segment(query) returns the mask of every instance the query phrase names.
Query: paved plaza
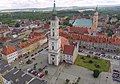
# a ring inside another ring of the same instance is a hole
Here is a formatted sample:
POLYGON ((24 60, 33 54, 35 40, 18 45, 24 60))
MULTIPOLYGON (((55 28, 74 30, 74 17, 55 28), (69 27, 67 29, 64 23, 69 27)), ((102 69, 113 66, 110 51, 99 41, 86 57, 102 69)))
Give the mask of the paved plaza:
MULTIPOLYGON (((42 79, 37 77, 38 79, 45 80, 49 83, 47 84, 65 84, 67 78, 68 80, 69 78, 70 82, 69 84, 71 84, 76 81, 77 81, 77 78, 80 77, 80 81, 79 84, 116 84, 118 83, 113 83, 112 79, 112 75, 111 72, 102 72, 98 78, 97 79, 93 78, 92 73, 93 75, 93 71, 91 71, 85 68, 79 66, 67 64, 66 63, 62 63, 58 66, 49 65, 47 59, 47 51, 45 48, 44 50, 32 57, 30 55, 29 58, 25 59, 22 59, 22 60, 24 63, 29 59, 33 58, 34 56, 35 60, 31 60, 34 62, 31 64, 23 64, 19 65, 18 62, 18 60, 13 63, 12 66, 18 66, 16 67, 20 68, 26 72, 27 72, 28 67, 29 68, 33 68, 34 64, 37 63, 36 68, 36 70, 40 68, 42 68, 47 65, 47 69, 46 67, 42 72, 43 74, 45 70, 48 70, 48 75, 44 76, 42 79)), ((112 62, 113 64, 115 63, 116 65, 116 62, 112 62)), ((34 75, 33 77, 35 77, 34 75)))

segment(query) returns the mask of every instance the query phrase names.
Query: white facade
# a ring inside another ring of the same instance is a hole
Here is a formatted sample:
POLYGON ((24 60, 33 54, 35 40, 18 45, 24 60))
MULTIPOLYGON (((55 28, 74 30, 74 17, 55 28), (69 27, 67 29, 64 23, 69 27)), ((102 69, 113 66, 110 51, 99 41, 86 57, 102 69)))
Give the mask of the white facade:
POLYGON ((61 49, 61 39, 59 35, 59 20, 56 14, 55 8, 55 4, 54 2, 54 6, 52 18, 50 26, 50 34, 48 44, 49 47, 47 48, 49 49, 48 52, 48 63, 51 64, 58 66, 61 59, 60 53, 61 49))
POLYGON ((88 49, 92 49, 103 50, 116 52, 120 52, 120 45, 109 44, 105 43, 97 43, 91 42, 79 41, 78 45, 79 43, 79 46, 84 47, 88 49))
POLYGON ((77 47, 75 47, 74 50, 73 55, 65 54, 63 54, 63 59, 62 57, 63 61, 65 61, 67 63, 74 64, 75 61, 78 55, 77 47))
POLYGON ((2 58, 8 62, 9 63, 13 62, 14 60, 18 58, 18 52, 17 51, 8 55, 6 55, 2 54, 2 58))
POLYGON ((51 31, 48 44, 49 48, 48 60, 49 64, 59 65, 60 60, 61 58, 60 57, 61 43, 61 39, 59 35, 59 19, 55 19, 57 20, 52 20, 51 23, 50 27, 51 31))

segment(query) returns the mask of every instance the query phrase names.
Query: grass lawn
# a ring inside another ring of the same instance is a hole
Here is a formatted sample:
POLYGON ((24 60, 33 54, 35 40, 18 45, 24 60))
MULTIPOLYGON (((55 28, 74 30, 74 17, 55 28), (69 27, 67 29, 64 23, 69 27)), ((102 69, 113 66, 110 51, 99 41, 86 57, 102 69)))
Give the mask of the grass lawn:
POLYGON ((76 65, 84 67, 89 69, 93 71, 94 70, 96 69, 102 72, 108 72, 110 67, 110 61, 108 60, 100 59, 96 59, 92 57, 82 56, 79 55, 77 58, 77 60, 75 62, 76 65), (89 62, 92 61, 92 63, 89 62), (100 67, 95 67, 98 66, 100 67))

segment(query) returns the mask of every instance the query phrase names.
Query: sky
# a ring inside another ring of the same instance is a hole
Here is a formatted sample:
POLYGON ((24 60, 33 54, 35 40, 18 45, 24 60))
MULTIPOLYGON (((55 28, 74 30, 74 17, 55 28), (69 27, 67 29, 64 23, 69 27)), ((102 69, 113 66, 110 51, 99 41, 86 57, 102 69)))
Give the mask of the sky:
MULTIPOLYGON (((41 8, 52 7, 53 5, 54 0, 0 0, 0 10, 5 9, 15 9, 30 8, 41 8)), ((120 0, 56 0, 56 3, 57 7, 62 7, 77 6, 94 6, 99 5, 97 6, 102 5, 120 5, 120 0)))

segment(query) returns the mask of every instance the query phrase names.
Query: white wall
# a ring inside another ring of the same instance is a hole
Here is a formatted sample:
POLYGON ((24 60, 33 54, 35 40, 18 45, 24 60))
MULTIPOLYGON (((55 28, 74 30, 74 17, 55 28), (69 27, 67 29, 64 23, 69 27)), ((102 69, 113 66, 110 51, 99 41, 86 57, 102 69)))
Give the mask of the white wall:
POLYGON ((2 58, 8 62, 9 63, 13 62, 17 57, 18 59, 18 52, 17 51, 8 55, 6 55, 2 54, 2 58))

